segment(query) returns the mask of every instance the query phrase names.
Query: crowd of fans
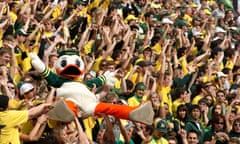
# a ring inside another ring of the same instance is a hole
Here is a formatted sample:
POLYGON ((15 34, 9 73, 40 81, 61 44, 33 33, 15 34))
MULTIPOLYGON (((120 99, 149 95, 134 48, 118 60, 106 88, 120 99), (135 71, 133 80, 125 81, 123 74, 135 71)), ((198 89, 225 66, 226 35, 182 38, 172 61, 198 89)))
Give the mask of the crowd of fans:
POLYGON ((75 144, 79 143, 84 144, 90 143, 105 144, 123 143, 130 144, 240 144, 240 28, 240 2, 236 0, 125 0, 18 0, 6 0, 0 2, 0 84, 1 88, 0 105, 0 144, 45 144, 75 144), (74 50, 78 51, 86 66, 84 76, 80 78, 82 83, 99 76, 107 71, 116 72, 116 82, 114 88, 106 85, 91 89, 100 101, 132 106, 139 106, 147 101, 151 102, 155 113, 153 126, 126 120, 103 114, 89 117, 81 113, 70 123, 49 120, 46 113, 58 99, 55 95, 56 88, 49 86, 32 67, 30 53, 36 53, 49 68, 55 72, 55 65, 58 58, 58 52, 62 50, 74 50))

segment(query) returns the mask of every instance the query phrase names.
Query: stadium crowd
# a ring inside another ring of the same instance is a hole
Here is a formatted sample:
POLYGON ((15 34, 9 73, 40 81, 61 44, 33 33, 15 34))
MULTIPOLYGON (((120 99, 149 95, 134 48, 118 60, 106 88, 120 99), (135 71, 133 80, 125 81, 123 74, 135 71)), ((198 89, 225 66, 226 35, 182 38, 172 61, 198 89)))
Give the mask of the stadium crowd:
POLYGON ((89 0, 1 0, 0 5, 0 105, 0 144, 121 144, 240 144, 240 0, 234 0, 89 0), (71 50, 78 51, 86 66, 84 75, 79 79, 82 83, 102 75, 107 71, 115 72, 116 81, 114 88, 106 85, 89 89, 95 94, 99 101, 115 104, 128 105, 134 107, 139 106, 147 101, 151 101, 154 111, 154 122, 152 126, 103 114, 92 116, 87 116, 82 112, 78 114, 73 121, 67 123, 49 119, 47 113, 60 98, 56 97, 56 89, 48 84, 32 66, 30 53, 36 53, 47 66, 54 72, 59 53, 63 50, 71 50))

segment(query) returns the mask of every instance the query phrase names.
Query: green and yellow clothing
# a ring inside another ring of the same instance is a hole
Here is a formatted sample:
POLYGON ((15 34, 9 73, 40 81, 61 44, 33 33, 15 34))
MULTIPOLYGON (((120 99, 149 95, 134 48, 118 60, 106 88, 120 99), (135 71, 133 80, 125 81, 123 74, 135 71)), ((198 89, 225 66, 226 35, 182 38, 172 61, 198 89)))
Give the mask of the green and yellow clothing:
POLYGON ((143 75, 140 74, 136 72, 136 73, 133 74, 131 79, 130 80, 135 84, 138 82, 142 82, 143 80, 143 75))
POLYGON ((184 75, 188 74, 187 64, 188 65, 186 58, 188 57, 185 55, 183 56, 180 58, 179 57, 179 61, 182 67, 184 74, 184 75))
POLYGON ((87 23, 90 24, 91 24, 92 20, 91 16, 87 13, 87 8, 86 7, 82 9, 81 10, 78 14, 79 16, 84 17, 86 16, 87 20, 87 23))
POLYGON ((159 56, 161 53, 162 49, 160 44, 158 43, 156 43, 152 48, 152 50, 158 54, 159 56))
POLYGON ((168 144, 168 141, 164 138, 162 137, 159 139, 152 138, 152 140, 148 143, 151 144, 168 144))
POLYGON ((3 32, 1 28, 0 31, 0 47, 4 46, 3 45, 3 39, 2 41, 3 37, 3 32))
POLYGON ((24 73, 29 71, 32 67, 31 63, 31 59, 29 55, 29 51, 30 52, 28 48, 27 49, 23 43, 20 43, 19 46, 19 48, 16 48, 15 51, 16 62, 21 68, 24 73))
POLYGON ((0 112, 0 123, 4 125, 6 125, 2 130, 1 128, 0 143, 1 144, 20 144, 19 131, 18 126, 26 122, 27 122, 28 118, 28 111, 24 110, 20 111, 12 110, 8 110, 10 111, 4 111, 0 112))
POLYGON ((18 17, 17 14, 13 13, 15 12, 10 11, 11 23, 12 24, 14 25, 18 17))
POLYGON ((100 124, 102 120, 102 118, 100 118, 96 119, 92 117, 89 117, 83 120, 83 122, 85 127, 85 131, 87 136, 90 140, 93 140, 92 134, 92 130, 94 127, 96 123, 96 121, 97 119, 100 124))
POLYGON ((88 41, 84 47, 84 52, 85 54, 89 54, 92 53, 93 49, 92 49, 94 42, 94 40, 89 40, 91 41, 88 41))
POLYGON ((56 20, 62 15, 62 11, 60 5, 56 5, 58 6, 55 6, 53 11, 52 14, 52 20, 56 20))
POLYGON ((228 68, 232 70, 234 66, 234 64, 232 60, 228 60, 225 65, 225 66, 223 67, 228 68))
POLYGON ((203 75, 202 78, 202 82, 205 83, 209 81, 212 82, 215 81, 215 76, 211 75, 210 78, 210 80, 209 80, 208 75, 203 75))
POLYGON ((189 121, 187 121, 184 129, 188 132, 191 131, 196 131, 198 135, 199 139, 199 144, 202 144, 203 142, 204 133, 204 129, 201 123, 197 123, 192 119, 190 117, 189 121))
POLYGON ((52 35, 55 34, 51 31, 45 31, 43 35, 47 36, 46 37, 46 38, 50 38, 54 36, 52 35))
POLYGON ((186 14, 185 14, 183 18, 188 24, 190 26, 192 26, 192 17, 190 15, 186 14))
MULTIPOLYGON (((103 59, 102 55, 101 57, 100 55, 95 61, 95 62, 92 68, 93 71, 98 72, 100 69, 100 64, 103 59)), ((114 60, 109 56, 105 59, 108 60, 114 60)))
POLYGON ((174 101, 172 105, 172 110, 173 116, 176 116, 178 106, 183 104, 187 104, 182 100, 178 100, 178 99, 174 101))
POLYGON ((135 94, 135 95, 129 98, 128 101, 128 105, 132 107, 139 106, 141 104, 143 104, 141 103, 147 100, 147 96, 143 96, 142 98, 138 96, 135 94))
POLYGON ((163 107, 164 103, 168 104, 169 108, 169 111, 172 115, 172 99, 170 94, 171 90, 171 87, 169 86, 165 86, 167 87, 162 87, 160 93, 161 91, 162 96, 162 100, 161 104, 163 107))
POLYGON ((100 7, 101 8, 105 10, 107 9, 111 1, 109 0, 103 0, 105 1, 99 0, 94 0, 88 7, 88 12, 89 12, 94 8, 100 7))
POLYGON ((195 96, 192 101, 191 103, 194 105, 197 105, 200 99, 202 99, 204 97, 201 93, 200 95, 195 96))
POLYGON ((11 109, 19 109, 20 105, 21 106, 23 102, 23 100, 9 99, 9 101, 8 108, 11 109))
MULTIPOLYGON (((122 140, 118 139, 117 141, 116 139, 116 144, 124 144, 126 143, 122 140)), ((129 144, 134 144, 134 141, 131 139, 130 138, 129 144)))

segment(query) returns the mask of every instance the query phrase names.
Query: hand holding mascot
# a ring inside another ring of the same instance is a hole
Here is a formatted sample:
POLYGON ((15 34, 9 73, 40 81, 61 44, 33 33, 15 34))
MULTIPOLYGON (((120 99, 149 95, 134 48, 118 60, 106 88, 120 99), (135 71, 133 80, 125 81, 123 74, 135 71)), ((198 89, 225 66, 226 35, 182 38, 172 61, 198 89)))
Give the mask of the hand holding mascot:
POLYGON ((63 52, 60 56, 57 61, 56 68, 56 73, 52 72, 41 60, 36 54, 31 53, 31 62, 33 66, 40 74, 43 78, 45 78, 50 85, 57 88, 56 93, 57 97, 62 97, 65 99, 56 103, 55 106, 56 107, 63 104, 66 109, 59 110, 53 109, 48 112, 49 118, 55 120, 60 120, 64 122, 68 122, 73 120, 75 115, 77 114, 78 108, 85 113, 89 115, 97 115, 103 113, 108 115, 112 115, 119 118, 124 119, 130 120, 143 123, 150 125, 153 121, 153 117, 154 113, 150 102, 146 102, 146 103, 138 107, 131 107, 124 105, 113 104, 105 103, 98 101, 94 93, 91 92, 88 87, 92 88, 94 83, 98 87, 104 84, 111 85, 113 86, 115 81, 115 73, 107 72, 103 75, 88 81, 84 84, 75 80, 84 74, 84 64, 82 60, 76 52, 68 50, 63 52), (73 113, 69 117, 65 117, 66 113, 73 113), (54 117, 50 116, 54 115, 54 117))

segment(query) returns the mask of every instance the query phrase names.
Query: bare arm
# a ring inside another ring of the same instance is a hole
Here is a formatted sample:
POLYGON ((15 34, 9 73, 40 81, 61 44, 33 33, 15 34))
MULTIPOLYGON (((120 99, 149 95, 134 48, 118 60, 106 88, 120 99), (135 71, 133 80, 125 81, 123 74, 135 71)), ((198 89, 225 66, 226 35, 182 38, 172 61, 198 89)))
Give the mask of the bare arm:
POLYGON ((88 144, 89 142, 86 134, 83 130, 82 127, 79 122, 76 116, 75 118, 75 124, 77 128, 78 134, 78 139, 80 143, 88 144))
POLYGON ((31 131, 29 135, 28 135, 21 133, 20 135, 20 139, 25 142, 30 142, 39 140, 42 135, 43 132, 47 124, 46 122, 47 120, 47 116, 44 114, 40 116, 37 121, 34 127, 31 131))
POLYGON ((116 123, 117 123, 124 138, 126 144, 129 144, 130 142, 130 137, 128 135, 126 130, 122 124, 119 118, 116 118, 116 123))
POLYGON ((40 105, 39 105, 28 110, 28 115, 29 119, 31 119, 35 117, 41 113, 42 113, 44 109, 48 107, 52 107, 52 105, 50 104, 45 103, 40 105))

